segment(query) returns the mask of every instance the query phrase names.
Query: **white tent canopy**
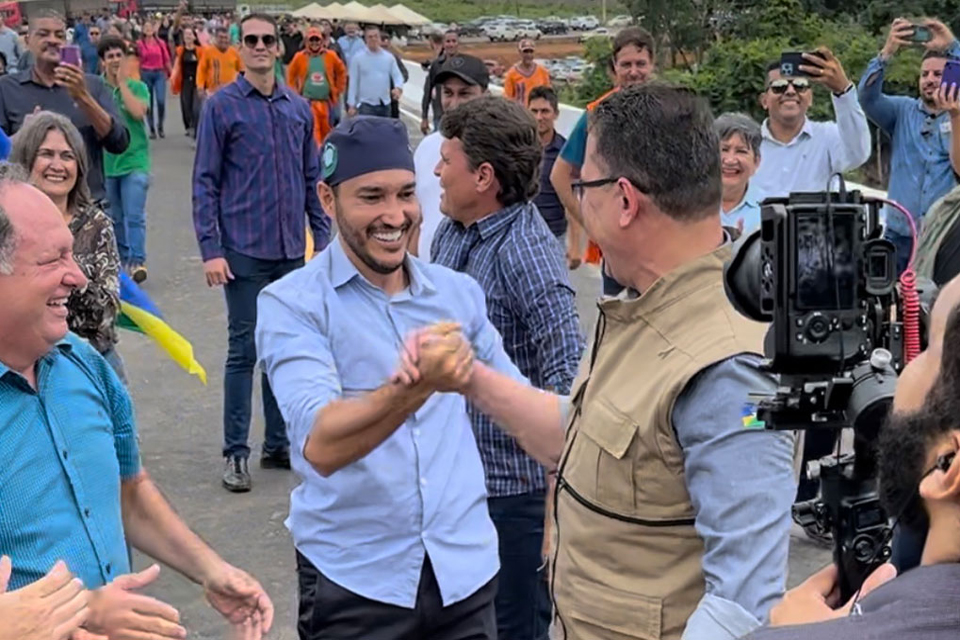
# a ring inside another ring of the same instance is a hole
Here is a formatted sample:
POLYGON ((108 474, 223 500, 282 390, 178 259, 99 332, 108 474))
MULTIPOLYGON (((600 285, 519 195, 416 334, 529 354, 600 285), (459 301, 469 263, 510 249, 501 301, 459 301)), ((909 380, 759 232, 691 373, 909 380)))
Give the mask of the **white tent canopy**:
POLYGON ((397 4, 389 7, 389 12, 398 18, 403 20, 406 25, 416 26, 430 24, 431 20, 420 14, 408 8, 402 4, 397 4))
POLYGON ((293 12, 294 17, 301 17, 313 20, 332 19, 336 16, 331 13, 329 7, 322 6, 314 2, 307 5, 293 12))
POLYGON ((356 1, 352 1, 347 4, 342 6, 339 16, 336 16, 342 21, 344 20, 368 23, 375 23, 379 22, 375 13, 365 6, 356 1))
POLYGON ((384 4, 378 4, 369 8, 370 13, 377 16, 376 22, 381 24, 390 25, 403 25, 407 22, 402 18, 393 14, 384 4))

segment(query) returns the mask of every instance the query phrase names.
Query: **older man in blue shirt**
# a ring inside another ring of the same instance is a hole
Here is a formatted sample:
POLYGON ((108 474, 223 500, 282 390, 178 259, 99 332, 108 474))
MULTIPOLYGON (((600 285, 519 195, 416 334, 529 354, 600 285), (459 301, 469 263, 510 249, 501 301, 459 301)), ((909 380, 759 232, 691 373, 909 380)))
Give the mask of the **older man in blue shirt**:
POLYGON ((487 318, 483 292, 471 277, 422 262, 406 253, 407 240, 420 212, 415 196, 414 167, 404 126, 397 120, 360 116, 333 131, 322 149, 323 177, 319 194, 326 211, 336 212, 340 238, 300 270, 267 287, 259 297, 257 348, 288 426, 293 466, 302 483, 292 492, 288 523, 298 554, 301 640, 352 637, 368 640, 410 638, 441 640, 496 638, 494 603, 498 565, 497 533, 488 515, 483 469, 462 395, 450 393, 465 385, 471 365, 470 349, 456 351, 461 332, 473 345, 477 357, 514 379, 523 379, 504 352, 499 335, 487 318), (420 353, 424 378, 411 386, 394 378, 405 347, 405 336, 441 321, 449 321, 444 337, 420 353))
MULTIPOLYGON (((948 113, 937 107, 936 94, 940 88, 944 67, 948 59, 960 60, 960 44, 946 25, 936 20, 926 20, 925 25, 933 36, 923 45, 926 49, 918 81, 920 97, 890 96, 881 92, 887 64, 902 46, 910 44, 908 40, 915 26, 905 18, 897 18, 892 25, 885 45, 878 56, 870 62, 860 81, 860 99, 867 116, 892 137, 891 171, 888 191, 889 197, 903 205, 911 214, 919 227, 925 214, 934 203, 957 185, 957 175, 950 157, 952 126, 948 113)), ((898 253, 898 273, 906 269, 913 243, 910 225, 897 210, 888 208, 886 219, 886 237, 895 243, 898 253)))
POLYGON ((9 588, 18 589, 42 579, 60 559, 91 590, 86 629, 113 638, 146 637, 150 631, 168 637, 185 637, 177 611, 160 601, 133 592, 156 580, 159 566, 130 576, 128 544, 161 561, 203 587, 209 602, 235 624, 249 623, 265 633, 270 626, 274 609, 264 590, 249 575, 227 564, 180 520, 142 468, 131 398, 106 361, 87 343, 68 332, 66 302, 72 292, 85 286, 86 279, 72 258, 73 237, 54 204, 7 165, 0 166, 0 297, 4 302, 0 315, 0 457, 0 549, 13 560, 9 588))

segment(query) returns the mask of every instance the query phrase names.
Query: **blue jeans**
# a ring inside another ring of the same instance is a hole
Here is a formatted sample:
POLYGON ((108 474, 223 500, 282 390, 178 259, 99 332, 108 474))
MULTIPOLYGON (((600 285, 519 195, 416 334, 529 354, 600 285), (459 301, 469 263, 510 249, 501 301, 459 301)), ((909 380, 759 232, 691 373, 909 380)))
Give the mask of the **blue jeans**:
POLYGON ((372 105, 364 103, 361 103, 357 110, 359 115, 386 117, 390 117, 390 105, 372 105))
POLYGON ((107 195, 110 203, 109 214, 113 221, 120 260, 124 266, 144 264, 146 260, 145 249, 146 226, 145 217, 145 208, 150 180, 149 174, 142 172, 133 172, 123 176, 106 178, 107 195))
POLYGON ((897 253, 896 259, 897 273, 898 277, 905 271, 908 265, 913 246, 913 238, 908 235, 902 235, 888 229, 884 233, 884 237, 895 245, 897 253))
POLYGON ((147 121, 151 132, 158 130, 163 131, 164 127, 166 96, 166 85, 167 79, 164 70, 141 70, 141 79, 148 87, 150 94, 150 101, 148 105, 147 121), (154 103, 156 108, 156 128, 154 121, 154 103))
POLYGON ((504 497, 488 498, 488 506, 491 518, 498 532, 500 560, 499 584, 495 604, 499 640, 546 640, 551 616, 551 607, 545 571, 541 567, 543 563, 541 556, 544 532, 545 495, 542 491, 528 494, 504 497))
MULTIPOLYGON (((225 256, 234 278, 224 286, 228 316, 228 352, 225 366, 223 422, 224 426, 223 456, 249 457, 248 437, 252 410, 253 373, 257 358, 254 333, 257 319, 257 296, 264 287, 303 265, 303 259, 287 260, 261 260, 227 250, 225 256)), ((260 376, 265 423, 264 454, 276 454, 286 451, 289 446, 283 419, 265 373, 260 376)))

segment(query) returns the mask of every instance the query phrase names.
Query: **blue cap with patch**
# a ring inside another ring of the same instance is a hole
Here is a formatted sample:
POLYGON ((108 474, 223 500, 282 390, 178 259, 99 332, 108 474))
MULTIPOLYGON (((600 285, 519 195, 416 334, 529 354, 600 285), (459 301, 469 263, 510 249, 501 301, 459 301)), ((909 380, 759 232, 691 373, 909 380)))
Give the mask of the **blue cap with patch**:
POLYGON ((363 175, 384 170, 401 169, 415 171, 413 156, 405 126, 397 119, 372 116, 357 116, 346 120, 330 133, 323 145, 320 156, 322 181, 331 186, 335 186, 347 180, 363 175))

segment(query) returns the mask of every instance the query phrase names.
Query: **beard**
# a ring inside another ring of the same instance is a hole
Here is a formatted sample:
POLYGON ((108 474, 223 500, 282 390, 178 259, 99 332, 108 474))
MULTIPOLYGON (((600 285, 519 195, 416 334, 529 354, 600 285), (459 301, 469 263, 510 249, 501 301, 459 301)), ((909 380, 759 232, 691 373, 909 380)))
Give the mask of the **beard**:
MULTIPOLYGON (((376 260, 366 248, 371 228, 357 229, 348 223, 338 201, 335 205, 336 220, 339 232, 347 246, 365 265, 376 273, 383 275, 388 275, 400 269, 403 265, 402 259, 394 265, 376 260)), ((403 227, 405 231, 411 227, 411 219, 407 216, 403 227)))

